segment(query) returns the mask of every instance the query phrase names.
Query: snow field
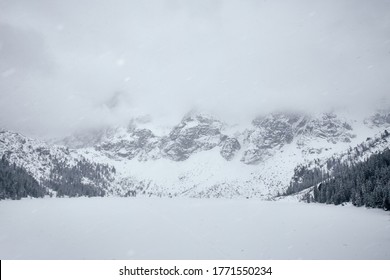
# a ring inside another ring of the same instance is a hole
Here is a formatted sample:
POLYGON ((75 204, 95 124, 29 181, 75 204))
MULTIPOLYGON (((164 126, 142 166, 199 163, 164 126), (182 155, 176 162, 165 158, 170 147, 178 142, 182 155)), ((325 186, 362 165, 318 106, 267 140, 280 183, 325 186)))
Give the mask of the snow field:
POLYGON ((390 214, 382 210, 291 202, 270 202, 251 199, 178 199, 114 198, 65 198, 61 199, 24 199, 20 201, 0 201, 0 259, 390 259, 390 214))

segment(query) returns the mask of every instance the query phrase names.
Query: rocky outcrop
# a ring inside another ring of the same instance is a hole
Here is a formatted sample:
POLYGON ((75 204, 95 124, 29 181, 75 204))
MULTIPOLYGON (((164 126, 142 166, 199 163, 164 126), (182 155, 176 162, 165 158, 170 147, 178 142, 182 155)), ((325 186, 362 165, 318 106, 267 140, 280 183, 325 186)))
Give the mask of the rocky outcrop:
POLYGON ((219 121, 207 116, 199 115, 185 117, 178 126, 174 127, 167 137, 163 137, 161 145, 161 149, 164 155, 170 159, 177 161, 182 161, 188 159, 192 154, 196 152, 209 150, 217 146, 221 143, 222 137, 221 131, 222 123, 219 121))
MULTIPOLYGON (((336 144, 340 142, 348 143, 356 136, 352 132, 352 128, 350 124, 338 118, 336 114, 331 113, 327 113, 314 117, 297 114, 276 113, 262 117, 256 118, 252 123, 255 128, 245 131, 244 143, 247 147, 241 160, 247 164, 255 164, 260 162, 273 155, 275 151, 281 148, 285 145, 295 141, 300 148, 305 147, 311 141, 315 139, 323 139, 332 144, 336 144)), ((321 151, 321 149, 316 149, 316 151, 321 151)))
POLYGON ((102 143, 95 146, 96 151, 101 151, 105 153, 112 158, 123 158, 131 160, 136 157, 140 160, 154 159, 158 156, 152 154, 152 151, 158 148, 159 144, 159 138, 154 135, 151 130, 147 129, 137 129, 133 127, 129 127, 129 128, 125 130, 120 128, 114 133, 106 138, 102 143))
MULTIPOLYGON (((310 147, 310 142, 316 139, 322 139, 331 144, 336 144, 340 142, 349 143, 354 136, 351 125, 339 118, 336 114, 328 113, 313 117, 305 114, 279 112, 255 118, 252 122, 252 126, 242 132, 238 132, 233 136, 225 131, 226 124, 209 115, 192 113, 184 117, 180 123, 164 136, 156 136, 150 129, 138 128, 144 124, 133 120, 127 128, 119 127, 115 129, 106 129, 74 138, 77 145, 92 143, 95 149, 114 159, 136 159, 140 161, 154 160, 163 157, 175 161, 182 161, 186 160, 196 153, 213 149, 219 149, 220 155, 228 161, 233 159, 236 155, 240 153, 241 161, 246 164, 257 164, 272 156, 284 146, 293 142, 306 154, 319 154, 328 147, 310 147), (97 139, 92 139, 94 134, 97 139)), ((384 117, 379 120, 386 121, 384 117)))
POLYGON ((313 119, 306 125, 304 133, 306 137, 307 136, 325 139, 329 142, 335 144, 338 142, 344 142, 348 143, 356 136, 352 133, 352 129, 351 125, 346 122, 339 119, 336 114, 330 113, 326 113, 328 114, 324 114, 319 118, 313 119))
POLYGON ((277 113, 266 116, 257 118, 252 122, 254 128, 245 132, 244 142, 247 147, 241 160, 247 164, 255 164, 263 160, 274 153, 270 151, 277 148, 280 148, 286 144, 291 143, 296 135, 300 134, 307 121, 305 117, 295 114, 290 114, 277 113))
POLYGON ((236 138, 231 138, 226 136, 226 137, 223 138, 222 145, 220 152, 221 156, 227 160, 232 160, 233 158, 241 148, 241 146, 239 142, 236 138))

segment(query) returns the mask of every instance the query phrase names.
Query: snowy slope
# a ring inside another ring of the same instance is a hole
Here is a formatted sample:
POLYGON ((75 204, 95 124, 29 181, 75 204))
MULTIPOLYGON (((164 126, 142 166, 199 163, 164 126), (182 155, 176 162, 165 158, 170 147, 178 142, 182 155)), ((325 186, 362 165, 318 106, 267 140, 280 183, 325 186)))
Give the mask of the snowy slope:
POLYGON ((0 130, 0 156, 4 156, 12 163, 14 163, 19 166, 23 166, 34 178, 41 182, 49 177, 52 167, 53 158, 58 158, 68 162, 70 164, 74 164, 78 157, 70 152, 70 151, 67 147, 54 145, 53 146, 49 145, 44 142, 26 137, 20 134, 4 130, 0 130))
MULTIPOLYGON (((5 157, 7 161, 23 168, 43 186, 46 187, 47 191, 52 194, 57 193, 52 188, 50 182, 57 181, 65 174, 60 174, 66 170, 76 166, 86 169, 96 169, 96 174, 99 173, 99 178, 93 178, 94 174, 89 174, 80 179, 83 184, 102 189, 103 185, 109 184, 112 179, 111 174, 105 174, 101 171, 103 166, 96 166, 91 162, 87 161, 85 157, 76 150, 70 149, 64 146, 55 145, 51 145, 41 141, 29 138, 20 134, 4 130, 0 130, 0 157, 5 157)), ((77 175, 72 173, 71 178, 77 175)), ((88 170, 84 173, 88 174, 88 170)))

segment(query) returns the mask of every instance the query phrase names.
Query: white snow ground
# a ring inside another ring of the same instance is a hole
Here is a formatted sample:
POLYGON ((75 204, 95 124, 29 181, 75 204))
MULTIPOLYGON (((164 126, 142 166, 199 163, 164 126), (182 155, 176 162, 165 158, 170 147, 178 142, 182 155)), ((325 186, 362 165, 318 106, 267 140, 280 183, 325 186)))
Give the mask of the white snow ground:
POLYGON ((390 216, 388 212, 376 209, 357 208, 352 206, 339 206, 277 201, 272 202, 252 199, 166 199, 126 198, 65 198, 61 199, 24 199, 20 201, 0 201, 0 259, 390 259, 390 216))

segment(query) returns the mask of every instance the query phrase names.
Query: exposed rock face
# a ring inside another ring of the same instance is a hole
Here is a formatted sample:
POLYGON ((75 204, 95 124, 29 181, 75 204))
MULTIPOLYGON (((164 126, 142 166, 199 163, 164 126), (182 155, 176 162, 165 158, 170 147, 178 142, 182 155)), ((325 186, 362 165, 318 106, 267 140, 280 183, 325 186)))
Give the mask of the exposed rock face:
POLYGON ((351 138, 353 138, 356 136, 352 133, 352 129, 351 125, 338 119, 336 114, 329 113, 327 114, 323 114, 321 118, 311 120, 306 126, 305 131, 305 135, 320 138, 325 139, 329 142, 336 144, 338 142, 347 142, 347 143, 351 142, 351 138))
POLYGON ((241 148, 241 146, 239 142, 236 138, 231 138, 227 137, 225 138, 224 138, 220 152, 221 156, 227 160, 232 160, 233 158, 236 154, 241 148))
POLYGON ((248 147, 245 151, 241 160, 247 164, 255 164, 261 161, 266 157, 273 154, 269 151, 275 148, 281 148, 283 145, 291 143, 296 135, 301 132, 307 121, 305 117, 294 114, 287 114, 277 113, 262 117, 256 118, 252 123, 255 128, 246 132, 244 140, 248 147))
MULTIPOLYGON (((321 154, 326 147, 310 147, 310 142, 314 139, 322 139, 331 144, 336 144, 340 142, 349 143, 355 136, 352 132, 352 126, 338 118, 336 114, 330 113, 324 114, 314 117, 297 113, 274 113, 253 119, 251 127, 233 136, 224 131, 226 124, 208 115, 202 114, 196 114, 188 115, 165 136, 156 136, 150 129, 138 128, 139 121, 132 121, 128 128, 105 129, 104 131, 95 131, 91 134, 82 135, 74 138, 75 145, 93 146, 96 150, 104 153, 112 159, 136 159, 140 161, 154 160, 163 157, 175 161, 182 161, 186 160, 196 153, 218 148, 221 156, 228 161, 232 159, 240 152, 241 161, 246 164, 257 164, 271 157, 286 145, 294 142, 305 154, 321 154), (94 134, 97 139, 92 139, 94 134)), ((378 125, 386 121, 386 117, 375 116, 375 120, 378 125)), ((66 143, 71 142, 72 138, 68 138, 66 143)))
POLYGON ((289 144, 296 140, 298 146, 303 147, 308 142, 314 139, 324 139, 330 143, 335 144, 339 142, 344 142, 349 143, 354 136, 351 125, 339 119, 336 114, 327 113, 315 118, 303 115, 295 114, 276 113, 264 117, 256 118, 253 122, 254 129, 249 130, 245 133, 244 142, 247 147, 241 160, 245 163, 250 164, 255 164, 273 155, 274 151, 283 147, 284 145, 289 144))
POLYGON ((222 123, 219 121, 207 116, 199 115, 194 116, 190 116, 183 119, 181 123, 172 130, 168 136, 162 139, 161 148, 164 156, 176 161, 182 161, 188 159, 192 154, 196 152, 209 150, 215 147, 221 143, 221 131, 222 123))
POLYGON ((113 158, 121 157, 120 158, 132 159, 138 156, 138 160, 147 160, 149 154, 151 159, 153 158, 157 158, 158 156, 152 154, 152 151, 158 148, 159 142, 159 138, 154 135, 151 130, 147 129, 138 129, 131 127, 126 130, 119 129, 113 134, 107 137, 102 143, 95 146, 96 150, 105 152, 109 156, 113 158))

